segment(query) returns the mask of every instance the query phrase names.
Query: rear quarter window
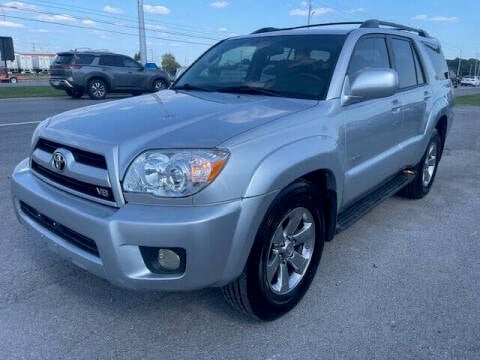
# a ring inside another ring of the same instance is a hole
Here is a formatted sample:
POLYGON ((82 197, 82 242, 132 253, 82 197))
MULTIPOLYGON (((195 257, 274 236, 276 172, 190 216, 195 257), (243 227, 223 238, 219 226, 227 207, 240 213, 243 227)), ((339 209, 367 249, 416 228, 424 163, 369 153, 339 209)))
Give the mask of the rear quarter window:
POLYGON ((73 54, 63 54, 61 55, 57 55, 54 61, 54 63, 59 64, 70 64, 73 58, 73 54))
POLYGON ((76 56, 75 54, 74 62, 75 64, 84 65, 88 65, 92 63, 95 57, 94 55, 82 54, 77 54, 76 56))
POLYGON ((449 78, 449 76, 447 64, 440 47, 432 44, 427 43, 423 43, 424 48, 433 66, 435 73, 435 78, 438 80, 444 80, 449 78))

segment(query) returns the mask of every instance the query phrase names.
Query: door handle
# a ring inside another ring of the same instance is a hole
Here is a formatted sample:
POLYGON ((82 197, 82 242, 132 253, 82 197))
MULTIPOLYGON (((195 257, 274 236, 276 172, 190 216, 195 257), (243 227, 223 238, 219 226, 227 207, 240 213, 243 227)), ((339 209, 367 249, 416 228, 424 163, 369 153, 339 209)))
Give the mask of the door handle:
POLYGON ((392 101, 392 111, 393 113, 397 113, 400 112, 402 106, 400 101, 396 99, 392 101))

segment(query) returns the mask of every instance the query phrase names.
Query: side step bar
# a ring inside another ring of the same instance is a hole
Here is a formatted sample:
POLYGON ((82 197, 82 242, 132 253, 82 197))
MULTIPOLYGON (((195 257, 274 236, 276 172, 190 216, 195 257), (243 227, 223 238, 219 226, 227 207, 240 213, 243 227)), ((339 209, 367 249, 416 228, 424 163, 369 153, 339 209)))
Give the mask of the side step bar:
POLYGON ((415 178, 415 172, 411 170, 406 170, 401 172, 378 187, 341 212, 338 216, 337 220, 336 233, 338 233, 346 229, 353 224, 370 211, 377 205, 393 195, 409 183, 415 178))

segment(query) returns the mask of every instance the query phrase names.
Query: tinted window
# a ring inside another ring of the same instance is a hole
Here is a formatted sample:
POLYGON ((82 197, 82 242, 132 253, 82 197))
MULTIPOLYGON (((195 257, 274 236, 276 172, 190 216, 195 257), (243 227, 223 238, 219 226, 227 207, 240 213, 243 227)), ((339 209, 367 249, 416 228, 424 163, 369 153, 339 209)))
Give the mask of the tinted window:
POLYGON ((398 73, 399 79, 399 88, 405 88, 417 85, 417 79, 414 59, 411 46, 409 41, 392 38, 392 47, 393 55, 395 59, 395 63, 396 69, 398 73))
POLYGON ((351 58, 348 72, 349 78, 354 78, 358 73, 360 71, 367 68, 390 68, 390 64, 385 39, 378 37, 370 37, 366 38, 361 38, 357 43, 351 58))
POLYGON ((262 94, 276 95, 288 97, 314 99, 324 98, 328 89, 333 71, 345 39, 344 35, 290 35, 288 36, 260 36, 238 39, 233 39, 222 42, 208 51, 180 77, 175 86, 180 87, 195 86, 211 91, 235 92, 235 88, 263 90, 262 94))
POLYGON ((122 57, 111 55, 105 55, 100 57, 99 65, 122 67, 123 67, 123 62, 122 57))
POLYGON ((57 55, 54 61, 55 64, 70 64, 71 61, 73 57, 73 54, 64 54, 60 55, 57 55))
POLYGON ((412 47, 415 64, 416 70, 417 84, 423 84, 425 83, 425 79, 423 69, 420 63, 416 50, 413 48, 412 47))
POLYGON ((141 67, 140 64, 135 61, 134 60, 127 57, 124 57, 123 60, 123 66, 128 67, 132 67, 139 68, 141 67))
POLYGON ((429 44, 424 43, 424 47, 431 61, 434 68, 436 74, 436 78, 440 80, 448 79, 448 68, 444 57, 441 51, 440 47, 429 44))
POLYGON ((75 54, 74 62, 75 64, 86 65, 91 64, 95 56, 94 55, 82 54, 77 54, 76 56, 75 54))

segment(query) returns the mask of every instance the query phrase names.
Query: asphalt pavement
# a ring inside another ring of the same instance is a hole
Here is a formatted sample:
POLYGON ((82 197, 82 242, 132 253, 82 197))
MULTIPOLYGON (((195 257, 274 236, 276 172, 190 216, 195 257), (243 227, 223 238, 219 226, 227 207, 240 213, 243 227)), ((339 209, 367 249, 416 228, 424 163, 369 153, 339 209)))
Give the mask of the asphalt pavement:
POLYGON ((137 292, 119 289, 59 258, 40 241, 29 234, 16 220, 11 206, 9 177, 16 163, 27 156, 34 124, 18 124, 23 122, 38 121, 54 113, 91 102, 87 100, 75 101, 68 99, 40 99, 36 100, 0 100, 0 124, 18 123, 0 127, 0 359, 13 359, 241 359, 480 359, 480 107, 456 107, 456 117, 432 191, 425 199, 414 201, 395 197, 387 200, 358 222, 326 245, 316 278, 304 299, 291 313, 272 323, 261 323, 248 320, 227 306, 217 288, 185 293, 137 292))

